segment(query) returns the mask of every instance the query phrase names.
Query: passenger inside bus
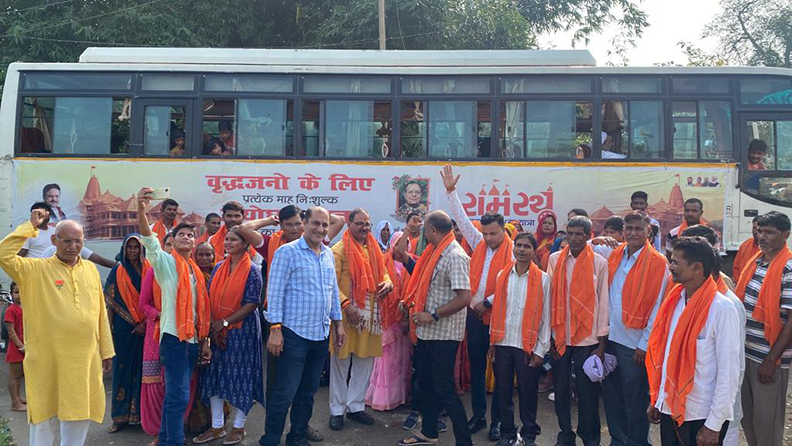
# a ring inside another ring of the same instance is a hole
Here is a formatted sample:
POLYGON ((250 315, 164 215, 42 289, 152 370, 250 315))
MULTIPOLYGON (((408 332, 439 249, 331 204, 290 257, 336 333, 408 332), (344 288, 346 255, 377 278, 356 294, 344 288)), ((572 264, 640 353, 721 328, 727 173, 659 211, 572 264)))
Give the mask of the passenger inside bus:
POLYGON ((748 166, 749 170, 766 170, 766 167, 764 163, 764 158, 768 148, 766 142, 760 139, 754 139, 749 143, 748 150, 748 166))
POLYGON ((172 125, 171 134, 171 148, 169 152, 171 157, 182 157, 186 155, 185 142, 185 135, 183 131, 174 125, 172 125))
POLYGON ((576 147, 575 152, 575 159, 590 159, 592 156, 592 151, 589 145, 581 144, 576 147))
POLYGON ((210 137, 204 145, 204 155, 221 156, 227 156, 232 155, 233 151, 229 150, 221 138, 217 137, 210 137))
POLYGON ((236 146, 235 141, 232 122, 228 120, 223 120, 218 123, 219 137, 224 146, 224 152, 227 151, 230 153, 223 153, 226 154, 233 154, 236 146))

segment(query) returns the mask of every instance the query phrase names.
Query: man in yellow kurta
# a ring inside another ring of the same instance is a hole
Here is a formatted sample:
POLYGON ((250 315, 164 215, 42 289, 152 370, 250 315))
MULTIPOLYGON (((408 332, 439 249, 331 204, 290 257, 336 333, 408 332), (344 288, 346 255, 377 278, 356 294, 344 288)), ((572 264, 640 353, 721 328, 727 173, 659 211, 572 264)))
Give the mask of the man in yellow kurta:
POLYGON ((365 412, 365 397, 373 367, 375 358, 382 355, 382 331, 379 301, 394 289, 385 267, 384 258, 377 242, 371 233, 371 222, 368 213, 362 209, 355 209, 348 216, 348 228, 341 240, 333 248, 344 326, 347 336, 346 342, 342 348, 332 352, 330 367, 330 416, 329 427, 334 430, 341 430, 344 412, 350 420, 366 425, 374 424, 373 418, 365 412))
POLYGON ((57 249, 55 256, 41 259, 25 258, 16 255, 26 240, 38 236, 37 227, 49 216, 46 210, 36 209, 31 212, 30 221, 23 223, 0 242, 0 265, 11 278, 19 284, 22 302, 25 309, 24 318, 26 349, 24 364, 28 401, 28 421, 30 425, 30 445, 55 445, 59 436, 61 446, 84 445, 90 421, 101 423, 105 412, 105 395, 102 374, 110 371, 112 358, 115 354, 102 292, 101 278, 94 264, 81 259, 79 255, 84 243, 83 228, 75 221, 65 220, 58 223, 51 240, 57 249))

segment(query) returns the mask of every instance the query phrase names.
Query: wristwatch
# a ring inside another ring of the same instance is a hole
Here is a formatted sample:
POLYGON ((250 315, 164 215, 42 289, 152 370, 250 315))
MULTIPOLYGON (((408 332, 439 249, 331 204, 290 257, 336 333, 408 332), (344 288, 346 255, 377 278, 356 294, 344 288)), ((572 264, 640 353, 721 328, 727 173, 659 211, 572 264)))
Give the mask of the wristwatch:
POLYGON ((224 328, 227 328, 229 325, 228 321, 224 319, 223 319, 222 323, 224 328))
POLYGON ((438 315, 436 310, 434 310, 431 314, 435 322, 439 321, 440 319, 438 315))

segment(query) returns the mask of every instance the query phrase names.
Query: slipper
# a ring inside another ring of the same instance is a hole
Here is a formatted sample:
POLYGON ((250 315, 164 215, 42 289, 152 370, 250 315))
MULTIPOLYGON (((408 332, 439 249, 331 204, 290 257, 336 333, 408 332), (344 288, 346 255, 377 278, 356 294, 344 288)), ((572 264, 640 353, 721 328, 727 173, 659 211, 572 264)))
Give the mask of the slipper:
POLYGON ((124 425, 117 424, 113 424, 107 429, 107 433, 112 434, 113 434, 117 433, 124 429, 124 425))
POLYGON ((433 446, 438 444, 439 439, 431 440, 423 437, 419 435, 413 435, 398 442, 398 446, 409 446, 426 445, 433 446))
POLYGON ((157 446, 159 445, 159 441, 158 437, 159 436, 155 437, 146 445, 149 446, 157 446))

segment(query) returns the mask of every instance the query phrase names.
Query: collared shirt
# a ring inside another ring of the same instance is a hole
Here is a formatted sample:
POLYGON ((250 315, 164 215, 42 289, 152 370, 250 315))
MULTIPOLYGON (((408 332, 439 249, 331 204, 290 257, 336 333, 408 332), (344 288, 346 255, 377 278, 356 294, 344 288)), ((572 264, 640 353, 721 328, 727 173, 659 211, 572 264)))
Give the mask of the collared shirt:
MULTIPOLYGON (((613 278, 610 282, 609 291, 610 317, 609 340, 620 344, 631 349, 639 349, 646 351, 649 338, 657 312, 667 289, 669 272, 668 265, 662 272, 658 271, 654 273, 662 274, 663 279, 660 291, 655 300, 655 304, 652 308, 647 325, 644 329, 627 328, 624 324, 622 314, 623 308, 622 303, 623 299, 622 294, 627 275, 634 265, 644 248, 643 247, 630 256, 628 249, 624 249, 622 259, 613 278)), ((603 245, 594 246, 595 251, 607 259, 614 250, 603 245)))
MULTIPOLYGON (((450 215, 456 222, 463 236, 473 250, 484 241, 482 233, 474 226, 463 209, 461 202, 455 190, 446 194, 450 215)), ((470 309, 479 303, 483 301, 485 297, 489 298, 491 296, 484 296, 488 277, 492 260, 496 251, 488 246, 486 248, 482 274, 475 294, 471 298, 470 309)))
MULTIPOLYGON (((724 421, 733 420, 735 402, 740 383, 739 377, 740 373, 740 338, 739 315, 732 302, 721 293, 717 293, 711 305, 706 323, 696 342, 696 360, 693 385, 687 396, 686 405, 685 421, 705 420, 705 427, 715 431, 720 431, 724 421)), ((686 305, 685 290, 673 313, 663 361, 660 388, 655 407, 665 414, 670 415, 670 410, 665 401, 667 397, 665 390, 667 375, 666 367, 671 349, 671 343, 680 317, 686 305)))
MULTIPOLYGON (((747 358, 753 361, 761 363, 770 351, 771 347, 765 336, 764 329, 764 323, 760 322, 753 318, 753 312, 755 308, 760 290, 770 263, 764 261, 764 256, 760 256, 756 261, 758 265, 754 274, 746 287, 745 295, 743 301, 747 316, 746 327, 745 352, 747 358)), ((780 316, 781 321, 784 325, 789 317, 787 312, 792 311, 792 259, 784 267, 781 284, 780 307, 781 307, 780 316)), ((781 358, 781 368, 789 369, 792 362, 792 348, 787 348, 781 358)))
MULTIPOLYGON (((445 305, 456 297, 456 290, 470 290, 469 267, 470 259, 458 243, 454 240, 442 253, 433 272, 429 288, 425 307, 425 311, 430 313, 445 305)), ((463 310, 429 324, 417 327, 416 333, 418 338, 424 340, 447 340, 462 341, 465 333, 466 311, 463 310)))
POLYGON ((661 227, 659 221, 654 218, 650 216, 649 215, 650 224, 656 226, 657 226, 658 230, 657 234, 654 238, 653 242, 652 243, 655 248, 657 251, 662 253, 661 234, 660 229, 661 227))
POLYGON ((309 247, 303 234, 299 239, 283 245, 276 251, 269 269, 267 296, 268 308, 264 315, 270 323, 281 323, 300 337, 313 341, 325 340, 329 335, 330 321, 340 321, 342 317, 340 308, 339 291, 336 277, 334 256, 330 248, 320 243, 319 255, 309 247))
MULTIPOLYGON (((595 305, 592 310, 593 318, 592 333, 578 344, 572 346, 589 346, 599 343, 599 337, 607 336, 609 332, 609 305, 608 282, 609 278, 608 263, 606 259, 594 251, 594 285, 596 296, 595 305)), ((572 345, 571 340, 569 324, 571 308, 569 302, 569 292, 576 258, 572 255, 570 249, 566 265, 567 269, 566 273, 567 287, 567 313, 566 317, 567 321, 567 332, 566 339, 567 345, 572 345)), ((548 264, 548 274, 552 280, 557 265, 562 251, 558 251, 550 256, 548 264)))
MULTIPOLYGON (((28 250, 26 257, 31 258, 45 258, 52 257, 56 252, 56 247, 52 244, 51 237, 55 234, 55 230, 54 226, 49 226, 45 229, 37 228, 38 232, 38 235, 32 238, 26 239, 23 248, 28 250)), ((83 247, 80 253, 80 257, 87 260, 93 253, 90 249, 83 247)))
MULTIPOLYGON (((509 273, 506 296, 507 300, 505 333, 503 339, 494 345, 523 349, 522 324, 528 286, 528 272, 521 275, 517 274, 516 265, 509 273)), ((543 358, 550 346, 551 329, 550 325, 551 311, 551 277, 542 271, 543 303, 542 314, 538 332, 538 338, 532 353, 543 358)), ((490 303, 494 303, 494 295, 487 298, 490 303)))
MULTIPOLYGON (((175 258, 170 254, 162 250, 159 240, 155 233, 149 236, 142 236, 141 240, 146 252, 146 258, 150 263, 154 271, 155 277, 161 289, 162 293, 160 320, 160 340, 165 333, 170 334, 178 338, 178 333, 176 317, 176 309, 177 293, 179 277, 177 271, 175 258)), ((192 304, 193 310, 193 320, 197 322, 197 306, 196 277, 195 272, 191 271, 190 278, 193 300, 192 304)), ((187 339, 188 343, 197 343, 197 335, 191 339, 187 339)))

